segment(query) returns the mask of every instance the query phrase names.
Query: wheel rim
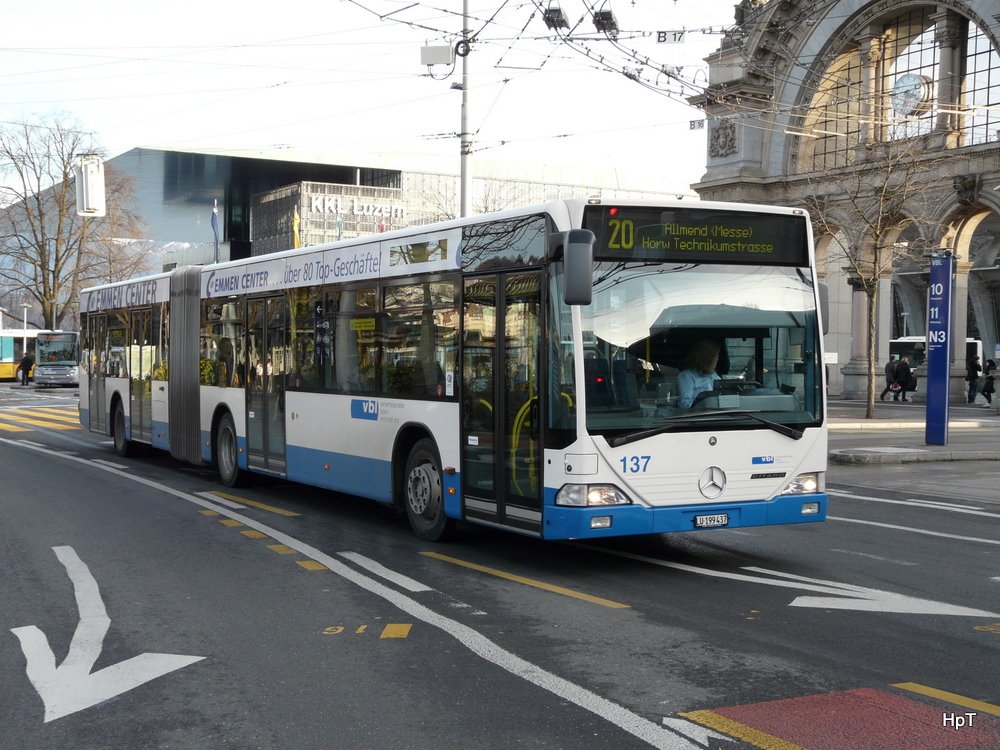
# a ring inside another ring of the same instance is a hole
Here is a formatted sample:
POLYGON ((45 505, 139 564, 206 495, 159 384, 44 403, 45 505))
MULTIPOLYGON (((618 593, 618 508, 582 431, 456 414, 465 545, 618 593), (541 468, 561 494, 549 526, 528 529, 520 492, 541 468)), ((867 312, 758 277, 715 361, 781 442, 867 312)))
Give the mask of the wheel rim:
POLYGON ((441 485, 440 478, 433 464, 427 460, 412 468, 407 485, 407 500, 411 510, 414 514, 426 518, 432 518, 437 514, 441 501, 441 485))

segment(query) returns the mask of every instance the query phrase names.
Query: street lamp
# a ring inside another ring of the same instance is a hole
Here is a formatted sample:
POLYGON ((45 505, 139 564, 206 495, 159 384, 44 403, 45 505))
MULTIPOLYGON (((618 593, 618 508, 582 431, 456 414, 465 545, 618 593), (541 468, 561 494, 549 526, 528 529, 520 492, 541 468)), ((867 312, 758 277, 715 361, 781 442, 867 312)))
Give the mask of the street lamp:
POLYGON ((9 314, 9 310, 8 309, 1 306, 0 307, 0 329, 4 329, 3 320, 3 316, 4 312, 9 314))
POLYGON ((30 304, 26 303, 22 303, 23 311, 23 326, 26 335, 27 327, 27 314, 29 307, 30 309, 30 304))

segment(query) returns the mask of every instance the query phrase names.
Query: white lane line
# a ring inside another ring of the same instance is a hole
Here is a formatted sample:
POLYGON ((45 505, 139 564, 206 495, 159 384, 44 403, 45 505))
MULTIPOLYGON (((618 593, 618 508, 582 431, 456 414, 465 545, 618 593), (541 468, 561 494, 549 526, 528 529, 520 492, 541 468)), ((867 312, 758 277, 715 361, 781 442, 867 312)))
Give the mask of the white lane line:
POLYGON ((129 467, 125 465, 118 464, 113 462, 101 459, 93 459, 93 462, 104 466, 116 469, 123 470, 127 470, 129 467))
POLYGON ((951 534, 885 523, 864 520, 830 516, 828 515, 826 520, 830 520, 867 525, 884 528, 946 538, 963 541, 968 541, 996 545, 1000 545, 1000 540, 994 540, 951 534))
POLYGON ((915 566, 917 563, 889 558, 877 555, 854 551, 839 549, 832 549, 831 552, 853 555, 890 563, 906 566, 915 566))
POLYGON ((346 558, 363 568, 411 592, 419 592, 432 591, 432 588, 402 574, 396 572, 365 556, 352 552, 339 552, 339 556, 346 558))
MULTIPOLYGON (((539 687, 592 713, 660 750, 698 750, 698 746, 618 704, 536 665, 503 648, 472 628, 435 612, 427 607, 373 579, 359 573, 342 562, 299 540, 217 503, 217 497, 212 501, 170 487, 146 478, 108 467, 97 466, 102 470, 144 485, 207 509, 216 511, 263 533, 323 565, 335 574, 369 592, 386 600, 404 612, 450 635, 479 657, 539 687)), ((92 466, 92 462, 47 449, 28 447, 38 452, 92 466)), ((0 438, 0 442, 16 446, 22 442, 0 438)))
POLYGON ((211 492, 197 492, 196 495, 233 509, 242 510, 246 510, 246 506, 240 503, 221 497, 218 495, 211 492))
POLYGON ((953 512, 987 517, 1000 518, 1000 513, 993 513, 981 510, 972 506, 955 505, 946 503, 931 503, 926 501, 908 500, 898 500, 853 494, 841 491, 827 490, 827 494, 852 499, 876 502, 887 504, 905 505, 911 507, 919 507, 946 510, 953 512))

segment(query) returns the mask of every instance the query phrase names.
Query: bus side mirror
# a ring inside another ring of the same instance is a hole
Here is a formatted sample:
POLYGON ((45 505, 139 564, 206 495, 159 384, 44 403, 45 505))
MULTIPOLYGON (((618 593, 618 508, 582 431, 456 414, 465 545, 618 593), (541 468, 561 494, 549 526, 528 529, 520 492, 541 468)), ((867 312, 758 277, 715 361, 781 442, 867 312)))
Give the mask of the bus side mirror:
POLYGON ((829 333, 829 288, 827 284, 823 282, 818 282, 818 290, 820 313, 822 324, 822 332, 824 336, 829 333))
POLYGON ((582 229, 574 229, 566 232, 550 235, 550 249, 554 251, 554 259, 558 259, 558 252, 561 247, 564 266, 564 302, 568 305, 590 305, 592 300, 593 278, 593 248, 595 241, 594 232, 582 229))

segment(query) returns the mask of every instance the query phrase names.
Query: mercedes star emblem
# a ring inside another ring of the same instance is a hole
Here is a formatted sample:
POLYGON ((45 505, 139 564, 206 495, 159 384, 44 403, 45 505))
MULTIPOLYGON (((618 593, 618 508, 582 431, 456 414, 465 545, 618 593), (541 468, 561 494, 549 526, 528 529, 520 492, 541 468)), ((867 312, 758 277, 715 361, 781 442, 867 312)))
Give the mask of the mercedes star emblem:
POLYGON ((726 487, 727 479, 723 470, 717 466, 708 466, 701 474, 699 478, 699 488, 703 496, 708 499, 713 499, 719 497, 724 491, 726 487))

